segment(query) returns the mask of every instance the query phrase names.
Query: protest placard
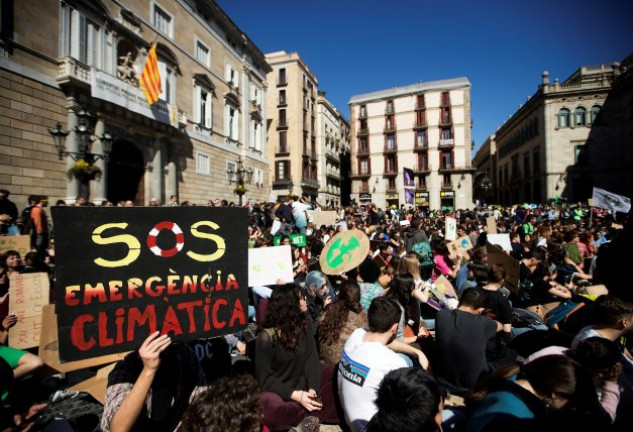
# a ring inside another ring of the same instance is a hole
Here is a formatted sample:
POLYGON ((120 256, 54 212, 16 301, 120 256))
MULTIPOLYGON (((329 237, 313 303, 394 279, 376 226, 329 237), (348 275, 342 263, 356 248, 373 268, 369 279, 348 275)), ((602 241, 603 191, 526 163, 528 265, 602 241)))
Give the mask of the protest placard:
POLYGON ((107 355, 63 363, 60 362, 59 353, 59 345, 57 323, 57 317, 55 313, 55 305, 51 304, 43 306, 42 317, 42 328, 40 336, 38 355, 47 366, 60 373, 65 373, 81 369, 112 363, 123 359, 128 352, 107 355))
POLYGON ((0 236, 0 255, 10 250, 16 250, 24 260, 24 256, 30 251, 30 236, 26 235, 19 235, 15 236, 0 236))
POLYGON ((501 265, 504 269, 506 274, 505 281, 505 285, 509 290, 515 294, 518 293, 519 286, 520 264, 518 260, 507 254, 503 251, 494 246, 488 245, 486 246, 488 257, 488 265, 491 266, 495 264, 501 265))
POLYGON ((497 230, 496 221, 494 216, 490 216, 486 218, 486 222, 487 230, 488 235, 493 234, 497 234, 497 230))
POLYGON ((508 251, 512 251, 512 248, 509 233, 504 233, 502 234, 488 234, 487 240, 490 244, 497 245, 501 246, 503 250, 508 251))
POLYGON ((346 231, 342 231, 336 234, 326 245, 322 251, 319 260, 322 272, 328 275, 334 275, 351 270, 361 264, 367 258, 370 248, 370 242, 367 236, 363 231, 356 229, 346 231))
POLYGON ((157 330, 179 341, 218 336, 243 330, 247 324, 248 287, 247 244, 248 213, 244 208, 191 207, 55 207, 51 208, 56 234, 56 280, 55 291, 60 361, 66 362, 137 349, 148 335, 157 330))
POLYGON ((313 213, 314 219, 314 223, 315 227, 319 227, 323 225, 327 226, 331 226, 336 225, 337 221, 337 215, 336 211, 316 211, 313 213))
POLYGON ((457 237, 457 222, 455 218, 446 215, 445 220, 445 239, 451 241, 456 239, 457 237))
POLYGON ((447 296, 454 298, 457 298, 457 295, 452 285, 444 275, 440 275, 432 285, 431 291, 437 299, 441 300, 445 300, 447 296))
POLYGON ((452 258, 456 257, 458 254, 468 261, 469 257, 467 251, 473 248, 473 246, 469 236, 463 236, 458 239, 448 243, 447 247, 449 251, 449 256, 452 258))
POLYGON ((23 274, 13 273, 10 278, 9 299, 9 312, 17 316, 18 320, 16 324, 11 330, 9 334, 9 346, 18 349, 25 349, 38 346, 42 327, 41 317, 42 313, 42 308, 49 303, 50 293, 50 285, 48 273, 33 273, 23 274))
MULTIPOLYGON (((293 245, 299 247, 305 247, 307 244, 307 239, 305 234, 290 234, 289 236, 291 245, 293 245)), ((277 236, 273 237, 273 243, 275 246, 279 246, 281 244, 281 240, 283 236, 277 236)))
POLYGON ((278 279, 291 283, 294 279, 291 252, 291 247, 287 245, 250 249, 248 255, 248 286, 253 286, 272 285, 276 284, 278 279))

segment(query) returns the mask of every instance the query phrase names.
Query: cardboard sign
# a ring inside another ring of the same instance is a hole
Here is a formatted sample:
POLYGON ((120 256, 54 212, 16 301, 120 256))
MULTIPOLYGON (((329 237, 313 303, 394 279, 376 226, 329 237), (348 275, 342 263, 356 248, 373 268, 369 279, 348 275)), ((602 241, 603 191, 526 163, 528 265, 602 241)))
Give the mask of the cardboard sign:
POLYGON ((493 234, 497 234, 497 230, 496 221, 494 216, 490 216, 486 218, 486 222, 487 230, 488 235, 493 234))
POLYGON ((38 346, 42 327, 41 317, 42 313, 42 308, 49 303, 50 293, 50 285, 48 273, 41 273, 19 274, 13 273, 10 278, 9 299, 9 312, 17 316, 18 320, 16 324, 11 330, 9 334, 9 346, 18 349, 24 349, 38 346))
POLYGON ((455 218, 446 215, 445 220, 445 239, 450 241, 455 240, 456 240, 457 236, 457 222, 455 218))
POLYGON ((512 248, 509 233, 505 233, 503 234, 488 234, 487 240, 490 244, 497 245, 501 246, 503 250, 508 251, 512 251, 512 248))
POLYGON ((618 230, 623 229, 623 225, 622 224, 612 223, 611 226, 611 228, 616 229, 618 230))
POLYGON ((493 246, 487 244, 488 261, 488 265, 491 266, 495 264, 498 264, 502 266, 506 272, 505 285, 509 290, 515 294, 518 293, 520 270, 520 265, 519 261, 513 258, 513 257, 493 246))
POLYGON ((402 227, 410 226, 410 221, 407 219, 402 219, 404 220, 400 220, 399 222, 402 227))
POLYGON ((16 236, 0 236, 0 255, 10 250, 15 250, 20 253, 22 260, 26 254, 31 250, 30 245, 30 235, 18 235, 16 236))
POLYGON ((55 292, 61 362, 77 360, 137 349, 147 336, 157 330, 178 342, 233 333, 246 328, 248 299, 247 278, 247 237, 248 215, 245 208, 196 207, 53 207, 52 212, 56 235, 56 268, 57 278, 55 292))
MULTIPOLYGON (((307 246, 307 239, 305 234, 290 234, 289 236, 291 244, 292 245, 294 245, 298 247, 303 247, 307 246)), ((273 238, 273 243, 275 246, 279 246, 281 242, 282 236, 276 236, 274 237, 273 238)))
POLYGON ((291 252, 291 248, 288 244, 282 246, 250 249, 248 252, 248 283, 249 287, 276 284, 278 279, 291 283, 294 279, 291 252))
POLYGON ((59 345, 57 325, 57 317, 55 313, 55 305, 50 304, 43 307, 41 322, 42 322, 38 355, 43 360, 46 365, 60 373, 65 373, 81 369, 112 363, 123 359, 128 352, 114 354, 63 363, 60 362, 59 353, 59 345))
POLYGON ((319 260, 322 272, 328 275, 334 275, 351 270, 361 264, 368 255, 370 247, 370 242, 368 237, 363 231, 356 229, 340 232, 330 239, 322 251, 319 260))
POLYGON ((275 220, 272 225, 271 228, 271 232, 273 235, 277 233, 281 228, 281 222, 277 220, 275 220))
POLYGON ((331 226, 336 225, 337 221, 337 215, 336 211, 315 211, 313 214, 314 223, 315 227, 319 227, 323 225, 327 226, 331 226))
POLYGON ((105 404, 105 395, 107 388, 108 375, 114 368, 116 364, 112 364, 99 369, 94 376, 67 389, 69 391, 81 391, 86 392, 93 396, 98 401, 102 404, 105 404))
POLYGON ((449 255, 451 258, 456 257, 458 253, 465 259, 468 261, 469 257, 466 252, 474 247, 473 246, 469 236, 466 235, 461 237, 458 239, 451 242, 446 245, 449 251, 449 255))
POLYGON ((440 300, 444 300, 448 297, 457 298, 457 295, 452 285, 444 275, 440 275, 433 284, 431 290, 435 297, 440 300))

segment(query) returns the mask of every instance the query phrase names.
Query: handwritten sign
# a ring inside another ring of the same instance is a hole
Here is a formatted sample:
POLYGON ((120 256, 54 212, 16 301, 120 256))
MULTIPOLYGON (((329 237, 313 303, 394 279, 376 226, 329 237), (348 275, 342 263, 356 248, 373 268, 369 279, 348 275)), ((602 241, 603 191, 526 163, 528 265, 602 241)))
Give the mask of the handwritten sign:
POLYGON ((487 233, 490 235, 491 234, 497 234, 497 230, 496 221, 494 216, 490 216, 486 218, 487 233))
POLYGON ((0 236, 0 254, 10 250, 15 250, 20 253, 20 257, 24 258, 25 254, 30 251, 30 236, 26 235, 20 235, 16 236, 0 236))
POLYGON ((52 207, 56 236, 56 275, 55 292, 61 362, 78 360, 137 349, 145 338, 155 331, 170 335, 175 341, 187 341, 205 337, 215 337, 242 330, 247 326, 248 285, 247 280, 247 237, 248 215, 246 208, 218 207, 52 207))
POLYGON ((316 211, 313 213, 314 219, 314 224, 317 228, 323 225, 327 226, 331 226, 336 225, 337 221, 337 215, 336 211, 316 211))
POLYGON ((440 300, 446 300, 447 297, 457 298, 457 295, 452 285, 444 275, 440 275, 433 284, 431 290, 435 297, 440 300))
POLYGON ((48 274, 42 273, 19 274, 13 273, 10 278, 9 299, 9 312, 18 316, 18 322, 11 330, 9 340, 9 346, 19 349, 24 349, 38 346, 42 327, 41 317, 42 313, 42 308, 49 303, 50 287, 48 274))
POLYGON ((248 252, 248 281, 249 286, 253 286, 272 285, 276 284, 278 279, 290 282, 294 280, 290 245, 284 245, 282 246, 250 249, 248 252))
POLYGON ((445 239, 450 241, 455 240, 456 240, 457 236, 457 222, 455 218, 448 216, 446 216, 445 221, 445 239))

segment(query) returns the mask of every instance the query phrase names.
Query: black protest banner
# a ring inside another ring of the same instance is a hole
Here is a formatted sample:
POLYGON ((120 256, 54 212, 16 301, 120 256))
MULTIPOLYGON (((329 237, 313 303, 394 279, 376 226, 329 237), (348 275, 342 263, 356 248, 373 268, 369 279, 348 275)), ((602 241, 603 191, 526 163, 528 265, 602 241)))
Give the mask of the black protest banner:
POLYGON ((56 271, 55 296, 58 319, 60 359, 64 362, 137 349, 145 338, 154 331, 172 335, 172 339, 185 341, 228 334, 244 329, 247 324, 248 289, 247 246, 247 210, 240 208, 179 207, 53 207, 51 211, 55 228, 56 271))

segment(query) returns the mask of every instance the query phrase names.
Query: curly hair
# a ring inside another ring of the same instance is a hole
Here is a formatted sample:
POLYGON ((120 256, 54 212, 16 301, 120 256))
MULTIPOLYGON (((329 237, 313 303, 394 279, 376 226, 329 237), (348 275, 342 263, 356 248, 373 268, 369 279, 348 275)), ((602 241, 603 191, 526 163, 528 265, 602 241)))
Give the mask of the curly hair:
POLYGON ((306 314, 299 309, 299 292, 300 288, 294 284, 290 283, 282 286, 277 286, 273 291, 262 328, 273 328, 277 331, 279 339, 283 347, 289 351, 294 351, 301 337, 308 331, 306 314))
POLYGON ((215 381, 192 402, 183 416, 182 422, 177 431, 182 432, 204 432, 235 431, 260 432, 263 416, 263 404, 260 397, 260 391, 254 376, 247 374, 234 377, 222 377, 215 381))
POLYGON ((350 280, 346 280, 341 284, 338 299, 326 308, 320 320, 319 329, 319 336, 320 342, 326 345, 332 345, 339 337, 341 329, 348 318, 349 312, 359 313, 363 310, 360 301, 360 286, 356 281, 350 280))

